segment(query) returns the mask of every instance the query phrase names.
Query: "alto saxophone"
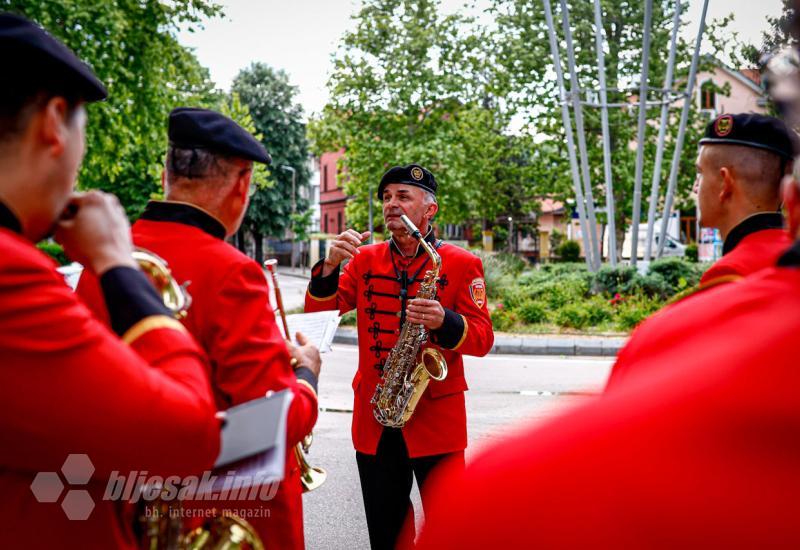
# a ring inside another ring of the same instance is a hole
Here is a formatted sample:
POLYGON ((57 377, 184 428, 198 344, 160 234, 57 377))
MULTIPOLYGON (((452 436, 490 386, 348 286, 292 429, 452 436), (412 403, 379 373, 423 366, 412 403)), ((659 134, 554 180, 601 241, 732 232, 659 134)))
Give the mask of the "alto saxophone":
MULTIPOLYGON (((381 382, 376 386, 375 393, 371 400, 374 416, 379 423, 388 427, 401 428, 408 422, 431 379, 438 381, 444 380, 447 374, 447 364, 439 351, 430 347, 422 348, 428 339, 428 332, 424 325, 406 321, 402 328, 397 342, 388 355, 384 368, 381 382)), ((401 219, 411 236, 415 237, 432 260, 432 269, 427 271, 416 295, 418 299, 435 299, 441 263, 441 258, 433 246, 426 242, 418 228, 403 214, 401 219)))

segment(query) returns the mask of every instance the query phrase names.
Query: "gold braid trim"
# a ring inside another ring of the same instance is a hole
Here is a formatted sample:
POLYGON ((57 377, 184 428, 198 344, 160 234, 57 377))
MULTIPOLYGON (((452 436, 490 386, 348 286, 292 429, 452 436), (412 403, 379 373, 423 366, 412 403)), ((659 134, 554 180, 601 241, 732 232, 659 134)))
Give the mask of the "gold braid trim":
POLYGON ((135 324, 123 334, 122 340, 129 345, 150 331, 165 328, 187 333, 186 329, 180 322, 173 318, 163 315, 152 315, 144 318, 135 324))

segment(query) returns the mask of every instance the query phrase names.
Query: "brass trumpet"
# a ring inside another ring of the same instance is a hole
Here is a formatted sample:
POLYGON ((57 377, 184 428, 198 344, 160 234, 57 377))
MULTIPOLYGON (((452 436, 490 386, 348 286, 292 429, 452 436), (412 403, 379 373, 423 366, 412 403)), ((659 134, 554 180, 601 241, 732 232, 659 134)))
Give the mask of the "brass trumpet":
POLYGON ((185 317, 192 302, 190 294, 186 290, 188 282, 181 285, 173 277, 166 261, 154 253, 142 248, 135 248, 132 254, 133 258, 154 286, 159 294, 164 305, 171 311, 175 318, 179 320, 185 317))
MULTIPOLYGON (((324 484, 327 478, 327 473, 323 468, 311 466, 304 456, 308 453, 313 440, 313 433, 308 433, 301 443, 296 445, 294 449, 294 453, 300 468, 300 475, 304 493, 312 491, 324 484)), ((277 264, 277 259, 269 259, 264 262, 264 266, 270 273, 272 280, 274 293, 279 314, 283 325, 286 338, 291 339, 284 306, 275 267, 277 264)))

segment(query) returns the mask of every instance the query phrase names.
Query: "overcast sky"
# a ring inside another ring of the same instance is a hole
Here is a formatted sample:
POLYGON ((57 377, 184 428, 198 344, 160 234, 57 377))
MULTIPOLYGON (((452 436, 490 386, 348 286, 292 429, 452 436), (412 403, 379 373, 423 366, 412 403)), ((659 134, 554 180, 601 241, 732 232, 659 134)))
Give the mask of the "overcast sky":
MULTIPOLYGON (((329 97, 325 86, 329 72, 331 57, 341 36, 352 27, 351 17, 361 4, 360 0, 229 0, 220 2, 224 7, 225 17, 205 22, 204 28, 193 33, 183 32, 178 36, 181 43, 192 48, 202 64, 210 69, 212 79, 221 88, 228 90, 232 80, 239 70, 258 60, 286 70, 292 83, 299 87, 298 101, 304 106, 307 116, 321 110, 329 97)), ((767 28, 766 16, 780 14, 781 0, 709 0, 709 19, 735 13, 733 28, 746 41, 760 43, 761 31, 767 28)), ((695 32, 702 7, 702 0, 690 0, 689 14, 693 23, 686 32, 695 32)), ((459 9, 464 0, 442 0, 444 11, 451 12, 459 9)))

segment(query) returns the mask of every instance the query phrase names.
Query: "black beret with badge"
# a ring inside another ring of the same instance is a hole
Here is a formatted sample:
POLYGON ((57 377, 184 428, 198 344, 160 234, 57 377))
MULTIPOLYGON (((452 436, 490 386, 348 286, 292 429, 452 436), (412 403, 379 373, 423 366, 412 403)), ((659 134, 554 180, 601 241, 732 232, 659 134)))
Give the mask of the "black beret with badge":
POLYGON ((751 147, 770 151, 788 160, 793 159, 797 151, 797 135, 787 127, 783 121, 773 117, 751 113, 745 114, 726 114, 719 116, 707 125, 704 137, 699 141, 700 145, 719 144, 737 145, 751 147))
POLYGON ((179 148, 192 149, 203 149, 230 156, 267 164, 271 164, 271 157, 261 142, 231 119, 215 111, 197 108, 180 107, 172 110, 169 116, 168 135, 171 146, 179 148))
POLYGON ((105 99, 108 94, 106 89, 88 66, 63 44, 33 22, 16 15, 0 12, 0 69, 11 82, 2 86, 17 86, 22 89, 41 86, 53 92, 64 94, 83 101, 92 102, 105 99))
POLYGON ((410 164, 406 166, 396 166, 391 168, 385 173, 381 179, 377 192, 378 199, 382 199, 383 192, 386 186, 390 184, 406 184, 419 187, 435 195, 437 188, 437 183, 432 173, 418 164, 410 164))

